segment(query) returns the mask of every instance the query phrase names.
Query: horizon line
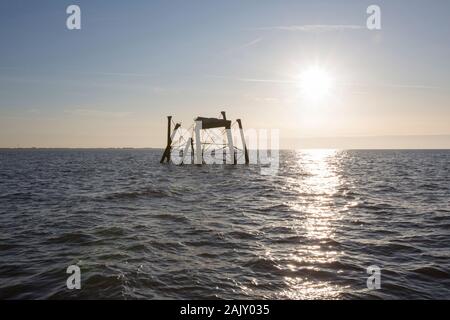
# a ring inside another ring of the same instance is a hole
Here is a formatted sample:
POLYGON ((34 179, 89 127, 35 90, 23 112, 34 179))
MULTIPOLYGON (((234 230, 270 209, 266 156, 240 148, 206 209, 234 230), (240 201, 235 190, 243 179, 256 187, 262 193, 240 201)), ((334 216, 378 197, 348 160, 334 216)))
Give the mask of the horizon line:
MULTIPOLYGON (((450 143, 444 143, 444 147, 430 145, 430 147, 424 146, 419 147, 403 146, 405 147, 399 146, 395 147, 389 146, 389 143, 377 141, 378 146, 371 146, 372 140, 389 138, 406 139, 410 140, 416 138, 426 139, 435 138, 450 138, 450 134, 410 135, 394 135, 363 136, 347 136, 331 137, 327 136, 317 137, 287 137, 280 140, 280 144, 285 146, 282 148, 278 148, 278 150, 324 149, 341 150, 446 150, 450 149, 450 143), (357 141, 360 143, 362 139, 367 139, 366 146, 351 146, 351 143, 357 141), (319 144, 324 142, 324 140, 329 140, 330 146, 314 146, 314 144, 319 144), (313 143, 309 146, 295 146, 295 144, 303 143, 313 143), (345 144, 350 144, 349 147, 342 147, 343 142, 345 144), (331 145, 338 144, 335 148, 331 145), (287 145, 292 145, 292 147, 285 147, 287 145), (386 146, 382 147, 384 143, 386 146)), ((7 149, 165 149, 165 142, 162 142, 160 146, 75 146, 42 146, 36 145, 20 146, 20 144, 16 144, 16 146, 0 146, 0 149, 6 150, 7 149)), ((436 141, 437 143, 442 144, 442 141, 436 141)), ((428 141, 428 143, 433 143, 432 141, 428 141)))

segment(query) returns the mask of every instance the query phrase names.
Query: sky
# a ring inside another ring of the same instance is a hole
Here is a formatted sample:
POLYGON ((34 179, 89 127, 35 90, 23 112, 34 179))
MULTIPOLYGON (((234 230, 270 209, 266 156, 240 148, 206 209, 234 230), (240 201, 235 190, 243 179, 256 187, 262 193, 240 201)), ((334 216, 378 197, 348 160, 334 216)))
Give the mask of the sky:
POLYGON ((165 147, 166 116, 171 115, 187 129, 197 116, 216 117, 225 109, 230 119, 241 118, 246 129, 280 129, 281 148, 450 148, 450 22, 448 18, 450 2, 446 0, 337 1, 237 0, 218 1, 198 0, 141 0, 125 1, 103 0, 76 1, 48 0, 1 0, 0 5, 0 147, 165 147), (333 78, 332 92, 318 101, 305 98, 299 78, 312 67, 318 67, 333 78), (366 7, 376 3, 381 9, 381 30, 368 30, 366 7), (68 30, 66 8, 74 3, 81 8, 81 30, 68 30))

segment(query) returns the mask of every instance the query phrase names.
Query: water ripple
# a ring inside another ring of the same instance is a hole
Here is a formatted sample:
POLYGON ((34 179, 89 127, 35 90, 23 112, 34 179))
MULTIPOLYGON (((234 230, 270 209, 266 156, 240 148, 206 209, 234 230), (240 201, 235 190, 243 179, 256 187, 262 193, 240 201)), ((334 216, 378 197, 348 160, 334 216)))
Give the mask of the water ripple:
POLYGON ((237 298, 270 299, 450 299, 450 202, 450 151, 346 151, 326 150, 281 152, 280 167, 278 176, 261 176, 258 166, 167 166, 158 164, 161 150, 2 150, 0 156, 0 299, 233 299, 237 298), (78 264, 82 271, 82 290, 72 291, 65 288, 67 265, 78 264), (366 267, 377 264, 382 270, 382 290, 368 291, 366 267))

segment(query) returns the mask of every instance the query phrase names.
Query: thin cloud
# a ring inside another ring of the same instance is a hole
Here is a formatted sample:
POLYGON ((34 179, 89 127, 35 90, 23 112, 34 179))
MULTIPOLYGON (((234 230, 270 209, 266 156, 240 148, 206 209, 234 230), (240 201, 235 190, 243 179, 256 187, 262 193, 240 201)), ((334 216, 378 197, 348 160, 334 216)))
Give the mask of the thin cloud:
POLYGON ((340 85, 350 87, 360 87, 364 88, 373 87, 385 88, 400 89, 411 89, 432 90, 437 90, 441 89, 441 87, 424 84, 405 84, 385 83, 343 83, 340 85))
MULTIPOLYGON (((337 82, 337 86, 343 87, 366 88, 376 87, 380 88, 403 89, 431 90, 437 90, 442 89, 441 87, 424 84, 406 84, 384 83, 369 83, 341 82, 337 82)), ((297 83, 297 81, 293 80, 271 79, 257 78, 233 77, 215 75, 207 75, 207 77, 224 79, 227 80, 243 82, 263 83, 274 84, 287 84, 291 85, 297 83)), ((367 93, 367 92, 362 91, 357 93, 367 93)))
POLYGON ((288 26, 279 26, 263 27, 252 29, 255 30, 272 30, 279 31, 300 32, 331 32, 340 31, 355 30, 359 30, 366 29, 366 27, 361 25, 290 25, 288 26))
POLYGON ((81 71, 76 73, 81 74, 92 75, 105 76, 109 76, 128 77, 151 77, 155 76, 153 74, 139 73, 118 72, 117 72, 85 72, 81 71))
MULTIPOLYGON (((127 72, 113 72, 93 71, 89 71, 67 70, 60 70, 52 72, 55 74, 77 74, 84 75, 103 76, 126 77, 154 77, 154 74, 145 73, 127 72)), ((52 73, 51 70, 44 70, 36 69, 32 70, 20 67, 8 67, 0 66, 0 70, 26 71, 28 74, 31 73, 38 74, 43 73, 47 74, 52 73)))
POLYGON ((262 41, 263 39, 264 38, 260 37, 239 46, 234 48, 232 48, 224 52, 224 54, 231 54, 242 50, 247 49, 254 46, 262 41))
POLYGON ((238 50, 240 49, 244 49, 250 47, 251 47, 262 41, 263 38, 259 38, 255 39, 237 48, 238 50))
POLYGON ((75 116, 86 117, 116 118, 121 118, 129 116, 132 113, 128 112, 124 112, 106 111, 101 110, 89 109, 78 108, 78 109, 69 110, 65 110, 65 113, 75 116))
POLYGON ((437 86, 421 85, 417 85, 399 84, 387 84, 386 87, 396 88, 415 89, 425 89, 423 90, 432 89, 439 89, 441 88, 437 86))
POLYGON ((247 78, 237 78, 234 80, 245 82, 254 82, 267 83, 271 83, 286 84, 297 83, 294 81, 274 79, 265 79, 247 78))
POLYGON ((297 82, 290 80, 272 79, 268 79, 248 78, 232 77, 216 75, 206 75, 206 77, 223 79, 227 80, 245 82, 269 83, 282 84, 290 84, 295 83, 297 82))

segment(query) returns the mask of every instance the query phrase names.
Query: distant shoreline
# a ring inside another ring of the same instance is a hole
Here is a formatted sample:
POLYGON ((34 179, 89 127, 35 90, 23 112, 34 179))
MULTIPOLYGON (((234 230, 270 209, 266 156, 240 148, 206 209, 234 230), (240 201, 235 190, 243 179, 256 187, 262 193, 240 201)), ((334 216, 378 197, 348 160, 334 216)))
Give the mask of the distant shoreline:
MULTIPOLYGON (((149 147, 135 148, 128 147, 120 148, 98 147, 100 148, 88 147, 75 147, 77 148, 65 147, 66 148, 58 147, 53 148, 51 147, 26 147, 22 148, 18 147, 19 148, 0 148, 0 151, 44 151, 48 150, 65 151, 85 151, 108 150, 116 150, 120 151, 131 150, 164 150, 164 148, 149 147)), ((293 148, 291 149, 283 148, 278 151, 291 151, 314 150, 331 150, 354 151, 450 151, 450 148, 293 148)))
MULTIPOLYGON (((279 147, 280 150, 313 150, 322 149, 345 150, 450 150, 450 134, 438 134, 434 135, 395 135, 373 136, 358 136, 328 137, 305 137, 295 138, 285 137, 280 140, 279 147)), ((117 147, 82 147, 84 146, 69 147, 39 146, 37 141, 35 146, 20 146, 20 144, 14 144, 17 146, 8 146, 8 141, 2 141, 5 147, 0 146, 0 150, 25 150, 42 149, 63 150, 115 150, 164 149, 165 141, 163 138, 157 147, 152 146, 140 147, 121 146, 117 147)))

